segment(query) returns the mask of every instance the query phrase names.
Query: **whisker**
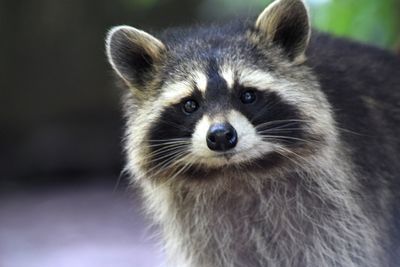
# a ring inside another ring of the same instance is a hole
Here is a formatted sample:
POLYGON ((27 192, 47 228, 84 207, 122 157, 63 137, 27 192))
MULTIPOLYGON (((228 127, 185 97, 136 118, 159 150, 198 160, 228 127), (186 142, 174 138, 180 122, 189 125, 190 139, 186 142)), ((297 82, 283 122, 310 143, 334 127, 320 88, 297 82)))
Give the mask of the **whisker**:
POLYGON ((147 171, 151 171, 155 168, 163 167, 161 166, 165 163, 168 163, 174 160, 178 157, 183 153, 186 152, 183 150, 176 150, 160 157, 153 158, 149 157, 147 157, 143 160, 147 160, 150 158, 152 159, 147 163, 150 165, 157 164, 147 171))
POLYGON ((309 160, 293 151, 290 150, 283 147, 279 147, 279 149, 284 151, 285 152, 293 155, 304 161, 305 163, 309 163, 309 160))
POLYGON ((280 149, 284 150, 281 148, 279 148, 276 152, 277 153, 281 156, 287 159, 293 163, 298 167, 300 168, 300 169, 304 167, 302 163, 296 160, 291 157, 288 157, 290 156, 284 154, 283 152, 289 152, 286 150, 285 149, 282 153, 282 151, 278 150, 280 149))
POLYGON ((190 153, 186 151, 180 151, 180 153, 176 153, 172 158, 168 158, 165 160, 158 163, 154 166, 152 167, 140 176, 139 179, 143 177, 154 177, 156 176, 163 171, 168 167, 170 168, 177 164, 178 164, 185 154, 186 154, 190 153), (153 173, 152 172, 157 169, 159 169, 157 172, 153 173))
POLYGON ((268 102, 263 106, 260 108, 259 113, 255 116, 253 116, 250 120, 250 122, 254 122, 256 119, 260 118, 263 114, 262 112, 267 109, 270 109, 277 105, 280 101, 277 101, 273 102, 268 102))
MULTIPOLYGON (((176 172, 173 176, 168 178, 165 182, 162 183, 157 185, 155 188, 155 189, 160 188, 168 184, 169 184, 174 181, 175 178, 182 172, 191 167, 193 163, 192 162, 188 160, 188 162, 182 167, 181 167, 180 171, 176 172)), ((182 161, 186 159, 186 157, 190 157, 190 153, 189 153, 185 155, 181 158, 182 161)), ((153 177, 157 175, 157 173, 153 175, 153 177)), ((175 165, 177 165, 176 163, 175 165)))
POLYGON ((184 146, 177 146, 179 147, 174 146, 176 147, 171 147, 163 149, 160 149, 153 152, 149 154, 147 155, 149 156, 145 157, 145 159, 148 158, 153 158, 158 155, 164 154, 170 152, 172 152, 184 149, 186 147, 184 146))
POLYGON ((267 140, 279 139, 283 139, 299 141, 306 143, 314 144, 318 144, 320 142, 308 140, 300 138, 284 136, 279 136, 267 135, 263 135, 261 136, 267 140))
POLYGON ((261 130, 263 131, 258 131, 258 133, 262 133, 277 132, 282 132, 297 131, 305 130, 302 128, 270 128, 272 129, 261 130))
POLYGON ((283 121, 272 121, 264 123, 261 124, 256 126, 257 127, 263 126, 261 127, 269 126, 278 127, 286 126, 297 125, 298 123, 298 121, 287 121, 281 120, 283 121), (275 125, 275 124, 279 124, 276 126, 275 125))
POLYGON ((146 160, 152 158, 157 155, 169 152, 171 152, 184 149, 188 146, 184 145, 178 145, 180 146, 175 146, 163 147, 156 150, 148 154, 144 157, 141 159, 146 160))
POLYGON ((187 138, 171 138, 169 139, 150 139, 147 141, 152 142, 161 142, 176 141, 186 141, 189 139, 187 138))
POLYGON ((308 123, 312 121, 308 120, 294 119, 288 119, 286 120, 278 120, 270 121, 256 125, 255 127, 256 129, 262 127, 268 126, 280 123, 286 123, 284 122, 292 123, 301 122, 308 123))
POLYGON ((163 171, 167 168, 173 168, 177 166, 183 161, 189 153, 187 152, 183 152, 161 166, 160 167, 159 166, 160 170, 153 174, 152 173, 152 177, 154 177, 163 171), (171 164, 169 163, 174 162, 171 164))
POLYGON ((152 161, 150 162, 156 162, 162 160, 160 159, 170 158, 170 157, 175 155, 183 151, 181 150, 174 150, 174 151, 167 154, 163 155, 159 157, 154 157, 152 161))
POLYGON ((170 142, 157 144, 149 145, 148 147, 156 148, 159 147, 175 146, 175 145, 179 146, 180 145, 187 145, 191 143, 191 142, 187 141, 189 142, 185 142, 181 141, 183 142, 170 142))
POLYGON ((173 176, 169 178, 169 180, 173 180, 180 174, 189 168, 191 168, 189 167, 193 164, 192 162, 188 160, 183 166, 184 167, 181 167, 179 171, 176 172, 173 176))
POLYGON ((123 177, 128 174, 128 171, 125 167, 120 173, 115 184, 113 191, 113 193, 116 193, 121 183, 123 177))
POLYGON ((351 130, 336 126, 337 129, 342 132, 353 134, 355 135, 367 137, 367 136, 371 137, 370 135, 357 132, 351 130))
POLYGON ((186 127, 182 125, 171 121, 161 120, 160 121, 160 122, 166 124, 175 128, 178 129, 185 131, 190 131, 190 128, 186 127))

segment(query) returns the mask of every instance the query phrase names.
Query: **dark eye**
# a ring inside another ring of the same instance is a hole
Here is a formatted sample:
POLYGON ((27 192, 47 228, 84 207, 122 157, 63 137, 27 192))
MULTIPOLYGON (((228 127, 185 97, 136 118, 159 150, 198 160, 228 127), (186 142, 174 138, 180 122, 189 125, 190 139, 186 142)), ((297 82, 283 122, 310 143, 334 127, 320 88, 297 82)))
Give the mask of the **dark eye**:
POLYGON ((245 104, 250 104, 254 102, 255 102, 256 98, 256 93, 252 90, 246 90, 248 91, 244 91, 241 95, 240 98, 242 103, 245 104))
POLYGON ((186 100, 183 104, 183 109, 185 113, 189 114, 195 112, 199 107, 198 103, 194 100, 186 100))

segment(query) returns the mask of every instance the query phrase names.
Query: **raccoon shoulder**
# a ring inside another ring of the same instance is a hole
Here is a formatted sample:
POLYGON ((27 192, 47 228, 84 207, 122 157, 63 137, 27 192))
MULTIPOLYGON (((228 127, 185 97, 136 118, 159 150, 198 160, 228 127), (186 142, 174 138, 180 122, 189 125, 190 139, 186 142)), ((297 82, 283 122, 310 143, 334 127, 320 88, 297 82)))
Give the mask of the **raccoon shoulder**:
MULTIPOLYGON (((400 58, 382 49, 339 38, 334 38, 326 34, 316 33, 311 40, 308 52, 308 63, 313 69, 334 111, 334 115, 340 129, 342 140, 346 142, 358 169, 364 176, 370 188, 380 188, 383 184, 377 178, 395 179, 400 170, 399 158, 400 152, 400 103, 400 58)), ((399 185, 400 181, 393 181, 399 185)))

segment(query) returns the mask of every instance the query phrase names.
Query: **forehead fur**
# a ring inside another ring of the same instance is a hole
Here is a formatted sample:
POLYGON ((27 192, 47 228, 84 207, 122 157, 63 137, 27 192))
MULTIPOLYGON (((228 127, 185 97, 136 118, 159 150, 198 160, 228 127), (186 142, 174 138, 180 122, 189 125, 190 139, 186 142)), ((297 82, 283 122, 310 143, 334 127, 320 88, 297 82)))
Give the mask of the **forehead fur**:
POLYGON ((209 27, 200 27, 188 29, 171 29, 164 32, 160 38, 166 46, 168 51, 168 58, 165 64, 165 75, 174 79, 185 77, 190 74, 199 69, 205 71, 210 63, 210 61, 214 61, 216 65, 220 66, 228 64, 230 62, 234 62, 239 64, 258 65, 264 69, 271 68, 267 60, 261 60, 264 58, 262 50, 256 48, 257 44, 251 41, 250 33, 253 25, 249 22, 238 21, 225 25, 209 27))

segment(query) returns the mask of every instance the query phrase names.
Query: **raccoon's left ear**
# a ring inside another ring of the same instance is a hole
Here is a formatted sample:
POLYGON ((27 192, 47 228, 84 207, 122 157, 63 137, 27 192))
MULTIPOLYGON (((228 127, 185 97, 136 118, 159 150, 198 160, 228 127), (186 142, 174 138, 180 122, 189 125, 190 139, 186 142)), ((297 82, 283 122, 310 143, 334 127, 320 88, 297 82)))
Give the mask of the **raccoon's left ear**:
POLYGON ((108 59, 114 70, 123 81, 130 87, 141 89, 151 78, 155 67, 162 62, 166 48, 160 40, 145 32, 129 26, 119 26, 111 29, 108 34, 106 41, 106 49, 108 59))
POLYGON ((255 27, 258 32, 262 34, 264 39, 265 38, 272 43, 280 46, 291 60, 296 63, 301 63, 305 61, 305 51, 309 42, 311 33, 310 20, 307 8, 303 0, 277 0, 271 4, 261 13, 256 22, 255 27))

